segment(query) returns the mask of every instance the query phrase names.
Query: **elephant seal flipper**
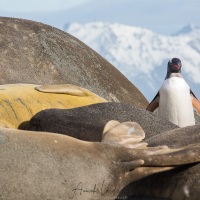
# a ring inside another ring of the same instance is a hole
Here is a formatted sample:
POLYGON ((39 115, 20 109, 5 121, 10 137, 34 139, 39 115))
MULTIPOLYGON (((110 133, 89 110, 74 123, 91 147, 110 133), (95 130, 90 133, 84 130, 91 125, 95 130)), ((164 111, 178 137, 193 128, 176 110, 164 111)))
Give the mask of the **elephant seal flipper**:
POLYGON ((116 126, 120 124, 118 121, 114 120, 111 120, 107 123, 106 124, 103 130, 103 134, 105 135, 105 133, 116 126))
POLYGON ((168 150, 167 150, 164 148, 162 153, 162 149, 158 152, 152 152, 155 150, 148 149, 147 147, 146 158, 145 160, 143 157, 140 158, 144 160, 146 165, 149 166, 178 166, 195 163, 199 163, 200 161, 200 143, 196 143, 198 144, 194 144, 187 146, 183 147, 179 149, 174 149, 168 148, 168 150), (150 154, 148 151, 150 150, 150 154))
MULTIPOLYGON (((75 85, 67 84, 63 84, 59 85, 44 85, 36 86, 35 89, 40 92, 49 93, 61 94, 65 94, 74 96, 78 96, 82 97, 83 96, 88 96, 92 94, 90 93, 94 94, 91 92, 90 92, 86 89, 79 87, 75 85)), ((96 93, 95 95, 97 96, 96 93)))
MULTIPOLYGON (((119 196, 127 196, 131 199, 169 199, 173 200, 182 199, 189 199, 193 200, 195 199, 199 199, 200 191, 200 178, 199 180, 200 172, 200 162, 192 164, 188 164, 190 163, 199 156, 200 132, 200 125, 195 125, 182 128, 178 128, 173 130, 161 133, 149 138, 145 138, 145 142, 147 142, 148 146, 155 147, 159 145, 166 145, 171 149, 178 148, 182 151, 171 153, 173 162, 182 162, 183 166, 178 167, 173 170, 161 174, 157 174, 136 182, 132 182, 129 186, 125 187, 119 196), (189 193, 189 196, 185 191, 185 187, 189 193), (193 153, 197 155, 192 156, 193 153), (180 148, 185 148, 185 152, 183 149, 180 148), (194 145, 197 143, 197 146, 194 145), (190 152, 189 147, 191 150, 190 152)), ((168 157, 166 157, 166 160, 161 158, 162 155, 158 156, 158 160, 165 160, 161 163, 167 162, 168 157)), ((149 155, 149 160, 151 157, 151 155, 149 155)), ((145 161, 147 165, 148 161, 145 161)), ((157 158, 155 156, 152 157, 157 158)))
MULTIPOLYGON (((144 166, 161 167, 161 166, 166 167, 172 167, 187 164, 200 162, 200 143, 184 146, 180 148, 169 148, 168 146, 164 146, 150 147, 143 145, 147 143, 142 143, 142 141, 145 137, 145 133, 139 124, 132 122, 127 122, 119 123, 118 121, 110 120, 106 125, 104 129, 102 142, 122 146, 126 148, 134 148, 137 153, 138 150, 138 159, 141 159, 145 161, 144 166)), ((163 168, 165 172, 166 169, 163 168)))
POLYGON ((131 148, 135 148, 140 146, 145 146, 148 144, 146 143, 140 143, 145 137, 145 133, 141 126, 137 123, 133 122, 127 122, 119 123, 118 121, 112 120, 105 125, 103 132, 103 136, 102 141, 104 142, 111 143, 119 145, 123 145, 124 147, 131 148))

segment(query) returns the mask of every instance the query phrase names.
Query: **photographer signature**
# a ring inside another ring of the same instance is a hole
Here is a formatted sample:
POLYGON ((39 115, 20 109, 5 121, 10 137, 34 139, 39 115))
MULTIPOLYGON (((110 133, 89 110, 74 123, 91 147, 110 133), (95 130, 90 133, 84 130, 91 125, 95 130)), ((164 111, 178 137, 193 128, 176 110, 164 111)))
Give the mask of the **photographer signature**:
POLYGON ((77 195, 83 195, 85 193, 95 194, 96 193, 100 193, 100 195, 104 195, 108 193, 118 192, 118 193, 121 191, 117 190, 117 186, 113 186, 115 187, 108 189, 107 187, 105 190, 105 179, 100 186, 101 187, 97 187, 97 184, 96 184, 91 188, 85 188, 82 182, 79 182, 75 188, 73 189, 72 190, 73 193, 71 197, 70 198, 70 199, 74 199, 77 195))

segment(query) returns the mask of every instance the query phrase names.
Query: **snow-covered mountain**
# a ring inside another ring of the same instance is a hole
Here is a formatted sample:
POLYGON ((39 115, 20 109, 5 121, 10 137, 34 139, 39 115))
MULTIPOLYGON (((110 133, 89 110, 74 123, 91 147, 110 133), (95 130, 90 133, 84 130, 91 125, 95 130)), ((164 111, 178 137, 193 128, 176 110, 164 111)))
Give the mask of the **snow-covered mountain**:
POLYGON ((166 75, 168 60, 174 57, 177 57, 181 59, 183 64, 182 71, 183 76, 190 86, 196 96, 200 98, 200 28, 193 25, 189 25, 177 33, 171 36, 157 34, 147 29, 115 23, 95 22, 83 24, 71 23, 66 25, 64 30, 81 40, 96 51, 111 63, 125 75, 145 96, 149 101, 154 97, 161 85, 166 75))

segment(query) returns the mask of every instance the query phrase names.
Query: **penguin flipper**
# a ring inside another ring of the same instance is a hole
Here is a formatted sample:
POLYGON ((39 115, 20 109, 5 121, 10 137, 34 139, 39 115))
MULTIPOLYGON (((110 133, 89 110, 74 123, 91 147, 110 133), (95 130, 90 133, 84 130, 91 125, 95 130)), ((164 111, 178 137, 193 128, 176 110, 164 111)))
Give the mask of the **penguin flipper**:
POLYGON ((157 108, 159 107, 159 91, 154 98, 149 104, 146 109, 147 111, 154 112, 156 109, 157 108))
POLYGON ((198 100, 198 99, 191 89, 190 90, 190 94, 198 100))
POLYGON ((194 108, 197 112, 200 116, 200 101, 197 99, 195 95, 194 96, 192 92, 191 94, 192 104, 194 108))

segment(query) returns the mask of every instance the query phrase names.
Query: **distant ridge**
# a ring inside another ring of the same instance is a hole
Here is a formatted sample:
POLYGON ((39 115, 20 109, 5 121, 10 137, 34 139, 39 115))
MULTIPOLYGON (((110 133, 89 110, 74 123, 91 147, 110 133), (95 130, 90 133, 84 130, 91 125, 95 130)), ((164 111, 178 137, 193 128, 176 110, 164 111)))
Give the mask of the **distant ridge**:
POLYGON ((191 34, 195 32, 200 32, 200 26, 198 26, 192 23, 189 24, 185 26, 174 35, 176 35, 191 34))
POLYGON ((155 94, 160 87, 165 77, 167 68, 166 67, 168 60, 173 57, 179 57, 182 61, 183 65, 182 72, 184 77, 196 95, 200 98, 200 32, 200 28, 191 24, 184 28, 175 35, 170 36, 157 34, 147 29, 125 25, 117 23, 93 22, 84 24, 72 23, 66 25, 64 30, 81 40, 100 54, 110 62, 124 74, 142 92, 149 101, 153 98, 155 94))

